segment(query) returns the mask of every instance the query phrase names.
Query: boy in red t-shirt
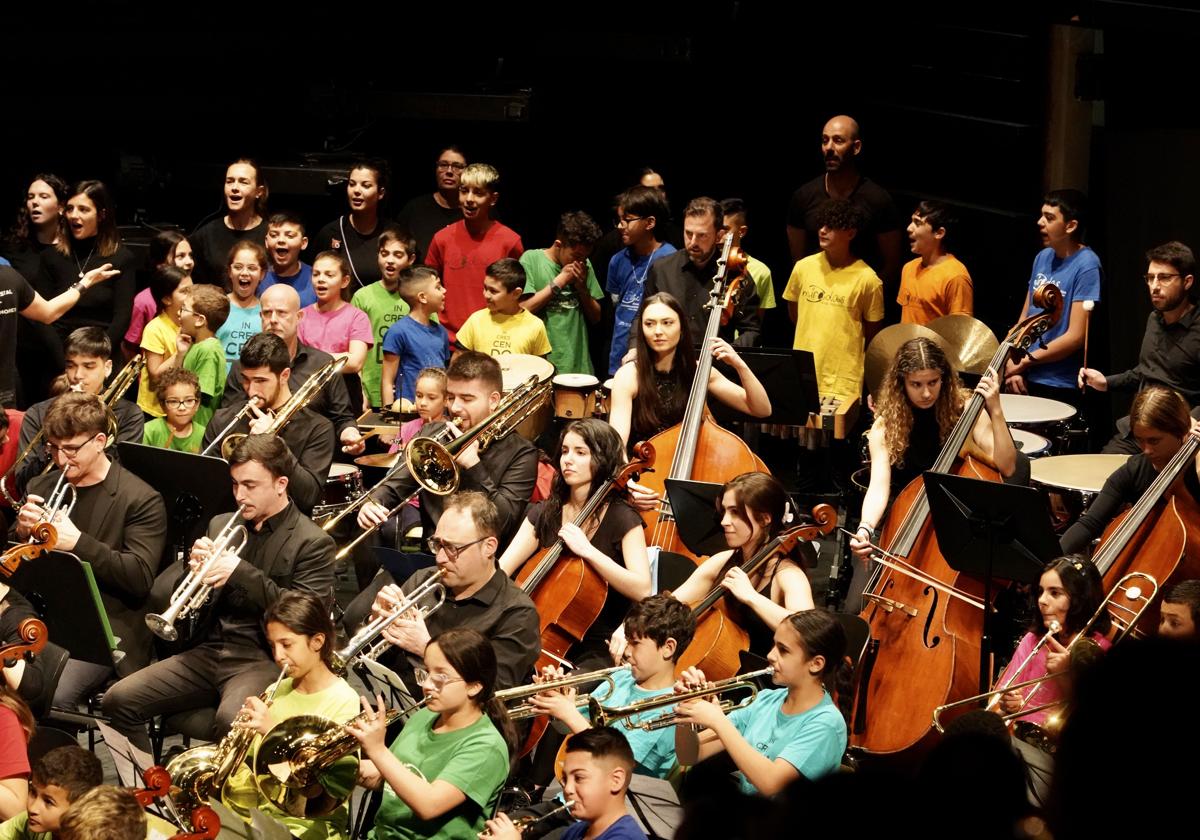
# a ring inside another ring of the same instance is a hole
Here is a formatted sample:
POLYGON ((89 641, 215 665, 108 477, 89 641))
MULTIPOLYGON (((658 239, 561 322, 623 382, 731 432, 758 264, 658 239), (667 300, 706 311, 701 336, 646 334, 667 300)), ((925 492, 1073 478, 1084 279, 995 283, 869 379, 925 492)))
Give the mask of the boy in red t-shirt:
POLYGON ((451 340, 470 314, 485 307, 483 284, 487 266, 506 257, 519 258, 524 251, 520 236, 513 230, 491 218, 491 212, 499 197, 499 172, 488 164, 475 163, 466 167, 462 174, 459 187, 459 198, 463 219, 438 231, 430 243, 426 264, 436 269, 441 276, 447 293, 444 311, 439 314, 440 321, 449 331, 451 340))

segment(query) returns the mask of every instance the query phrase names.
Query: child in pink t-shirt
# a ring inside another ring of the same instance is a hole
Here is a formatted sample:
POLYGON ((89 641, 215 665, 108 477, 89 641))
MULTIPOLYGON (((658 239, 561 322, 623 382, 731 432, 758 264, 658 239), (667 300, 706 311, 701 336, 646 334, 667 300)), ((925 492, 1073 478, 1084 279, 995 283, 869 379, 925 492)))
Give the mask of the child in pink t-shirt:
POLYGON ((302 343, 334 355, 347 355, 347 361, 342 371, 352 403, 361 409, 362 403, 361 384, 356 375, 361 371, 374 338, 369 316, 343 299, 343 292, 350 284, 349 266, 343 254, 335 251, 324 251, 317 256, 312 265, 312 283, 318 301, 302 309, 298 329, 298 338, 302 343))
MULTIPOLYGON (((419 372, 415 385, 415 398, 414 402, 418 417, 401 424, 399 439, 392 443, 389 452, 397 452, 404 448, 416 436, 427 423, 437 422, 445 419, 447 373, 442 368, 424 368, 419 372)), ((404 534, 414 525, 419 522, 419 497, 414 497, 400 516, 400 533, 404 534)))

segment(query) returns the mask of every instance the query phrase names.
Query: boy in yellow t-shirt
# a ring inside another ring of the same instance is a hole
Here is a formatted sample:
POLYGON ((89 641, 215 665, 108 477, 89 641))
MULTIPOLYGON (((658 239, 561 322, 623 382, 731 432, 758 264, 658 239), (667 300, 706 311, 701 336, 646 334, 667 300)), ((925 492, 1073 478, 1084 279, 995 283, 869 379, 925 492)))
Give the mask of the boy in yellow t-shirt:
POLYGON ((849 201, 835 198, 821 207, 818 237, 821 251, 796 262, 783 295, 788 304, 789 315, 796 325, 794 349, 813 351, 820 396, 846 400, 860 397, 866 346, 882 326, 884 311, 882 283, 873 270, 852 252, 851 244, 862 224, 860 211, 849 201))
POLYGON ((526 284, 526 271, 517 259, 505 258, 488 265, 484 282, 484 296, 486 308, 472 313, 456 335, 457 350, 471 350, 497 356, 511 354, 546 356, 552 348, 542 319, 522 307, 520 303, 526 284))
POLYGON ((947 206, 936 201, 921 201, 915 210, 907 229, 911 251, 918 256, 903 266, 897 302, 902 306, 901 323, 925 324, 939 317, 954 314, 973 315, 973 282, 965 266, 946 249, 950 237, 948 232, 956 223, 947 206))

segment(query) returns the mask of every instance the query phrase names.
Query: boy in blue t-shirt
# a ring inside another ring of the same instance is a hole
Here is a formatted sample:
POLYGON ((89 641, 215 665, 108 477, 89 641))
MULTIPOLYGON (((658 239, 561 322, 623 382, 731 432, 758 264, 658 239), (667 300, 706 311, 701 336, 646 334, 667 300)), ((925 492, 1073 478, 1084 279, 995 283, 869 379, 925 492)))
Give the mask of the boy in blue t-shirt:
POLYGON ((629 347, 630 327, 640 308, 645 280, 653 262, 676 251, 674 246, 657 238, 657 226, 668 219, 669 211, 664 194, 659 188, 636 186, 618 196, 617 223, 622 236, 623 249, 614 254, 609 263, 606 285, 615 305, 613 337, 610 352, 608 375, 612 376, 621 365, 629 347))
POLYGON ((1098 256, 1083 243, 1086 220, 1086 195, 1076 190, 1054 190, 1045 195, 1038 224, 1045 247, 1035 257, 1025 305, 1020 320, 1044 311, 1032 303, 1033 292, 1048 283, 1056 284, 1062 293, 1064 307, 1058 320, 1043 336, 1044 349, 1039 344, 1021 359, 1008 361, 1005 375, 1007 390, 1061 401, 1080 408, 1082 394, 1076 386, 1087 319, 1085 301, 1099 302, 1101 296, 1102 268, 1098 256))
POLYGON ((384 338, 381 388, 383 406, 390 406, 398 398, 414 401, 416 380, 420 371, 427 367, 444 368, 450 360, 449 333, 439 323, 431 321, 432 316, 443 311, 447 292, 438 273, 428 266, 413 266, 402 271, 399 280, 399 294, 410 308, 408 315, 389 328, 384 338))
POLYGON ((269 287, 278 284, 290 285, 300 295, 301 308, 317 303, 317 298, 312 282, 312 267, 301 261, 300 254, 308 245, 304 224, 298 216, 287 212, 280 212, 271 216, 268 221, 266 240, 266 250, 271 264, 269 270, 256 291, 260 297, 269 287))

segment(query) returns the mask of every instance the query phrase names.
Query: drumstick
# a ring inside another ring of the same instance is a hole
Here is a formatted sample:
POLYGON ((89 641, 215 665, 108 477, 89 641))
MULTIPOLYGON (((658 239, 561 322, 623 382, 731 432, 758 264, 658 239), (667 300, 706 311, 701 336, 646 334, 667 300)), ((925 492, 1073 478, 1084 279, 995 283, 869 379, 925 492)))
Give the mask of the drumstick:
MULTIPOLYGON (((1095 304, 1094 300, 1084 300, 1082 304, 1085 314, 1085 330, 1084 343, 1083 366, 1086 371, 1087 365, 1088 348, 1090 321, 1090 315, 1094 308, 1095 304)), ((1087 382, 1085 373, 1081 387, 1081 391, 1086 391, 1087 382)))

